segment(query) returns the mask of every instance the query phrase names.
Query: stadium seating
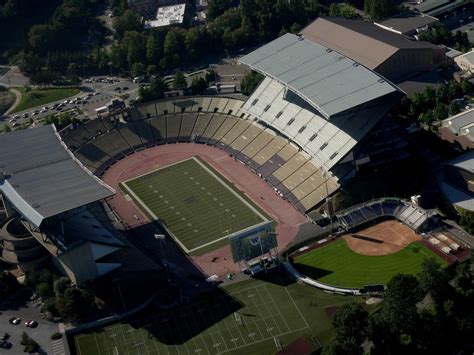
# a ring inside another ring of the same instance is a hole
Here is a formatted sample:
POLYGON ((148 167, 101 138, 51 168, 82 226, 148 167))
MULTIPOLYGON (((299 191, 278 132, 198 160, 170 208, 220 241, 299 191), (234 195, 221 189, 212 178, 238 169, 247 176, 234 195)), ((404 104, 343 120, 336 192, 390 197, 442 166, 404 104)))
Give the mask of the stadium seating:
POLYGON ((167 131, 166 129, 167 135, 167 142, 175 142, 178 140, 180 129, 181 123, 181 119, 182 115, 180 114, 176 114, 174 115, 170 115, 166 116, 166 121, 167 131))
POLYGON ((156 144, 162 144, 166 142, 166 118, 162 116, 160 117, 154 118, 150 120, 150 123, 156 144))
POLYGON ((133 125, 135 128, 136 133, 140 138, 144 146, 147 147, 154 146, 155 144, 154 135, 152 131, 152 129, 150 125, 150 120, 146 120, 141 119, 134 121, 133 121, 129 123, 129 125, 133 125))
MULTIPOLYGON (((292 143, 288 139, 261 125, 244 110, 245 103, 241 100, 225 97, 202 97, 184 98, 180 97, 140 104, 130 109, 128 121, 114 124, 110 119, 94 120, 71 131, 62 133, 64 141, 83 163, 99 175, 113 162, 135 151, 165 143, 195 141, 219 147, 246 164, 275 187, 278 192, 300 210, 305 211, 317 204, 338 188, 338 183, 331 175, 326 179, 322 169, 313 161, 311 157, 292 143)), ((261 95, 269 97, 282 88, 275 85, 273 81, 268 81, 268 86, 257 89, 262 91, 261 95)), ((290 110, 285 112, 285 117, 277 117, 277 111, 270 120, 290 120, 290 110)), ((299 114, 309 117, 307 111, 299 114)), ((297 102, 298 98, 292 97, 293 102, 297 102)), ((302 134, 291 130, 294 135, 302 134)), ((273 110, 282 108, 277 105, 273 110)))
POLYGON ((195 113, 185 113, 182 115, 182 119, 181 128, 179 134, 179 140, 182 141, 189 141, 191 138, 193 131, 197 118, 197 114, 195 113))

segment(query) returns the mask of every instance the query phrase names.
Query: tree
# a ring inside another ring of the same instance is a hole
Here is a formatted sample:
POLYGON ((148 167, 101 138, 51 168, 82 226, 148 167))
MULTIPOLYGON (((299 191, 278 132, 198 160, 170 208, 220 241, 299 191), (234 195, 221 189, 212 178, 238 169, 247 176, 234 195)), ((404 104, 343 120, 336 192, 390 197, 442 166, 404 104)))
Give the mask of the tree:
POLYGON ((0 272, 0 299, 3 299, 16 291, 20 288, 20 285, 15 276, 9 272, 0 272))
POLYGON ((357 13, 355 12, 355 8, 351 5, 347 3, 337 4, 339 3, 331 3, 329 7, 329 16, 338 17, 343 17, 348 19, 352 19, 357 18, 359 17, 357 13))
POLYGON ((350 303, 342 306, 338 309, 333 320, 333 324, 336 330, 335 344, 332 350, 334 353, 343 354, 362 354, 363 350, 361 346, 367 335, 368 319, 368 312, 362 308, 361 304, 357 303, 350 303))
POLYGON ((46 282, 41 282, 41 283, 37 285, 36 290, 37 294, 43 299, 46 299, 52 296, 53 295, 53 291, 50 285, 46 282))
POLYGON ((398 0, 364 0, 364 10, 367 15, 373 20, 379 20, 384 19, 388 17, 397 13, 397 9, 399 4, 398 0))
POLYGON ((461 83, 461 90, 463 94, 469 94, 472 89, 472 85, 466 80, 462 80, 461 83))
POLYGON ((120 16, 115 17, 113 23, 116 34, 118 38, 122 38, 125 32, 130 31, 138 31, 142 30, 142 25, 137 15, 132 11, 128 9, 120 16))
POLYGON ((460 112, 460 106, 458 102, 459 101, 454 100, 450 102, 449 107, 448 106, 449 115, 454 115, 460 112))
POLYGON ((195 77, 196 78, 193 78, 190 88, 191 92, 193 95, 197 95, 203 93, 208 87, 208 83, 204 78, 200 77, 199 78, 195 77))
POLYGON ((184 75, 181 71, 177 71, 175 74, 173 82, 173 86, 175 90, 187 89, 187 84, 186 79, 184 75))
POLYGON ((144 64, 139 62, 132 64, 132 68, 131 72, 133 77, 135 77, 144 76, 146 73, 146 68, 144 64))
POLYGON ((435 120, 442 120, 448 117, 448 109, 446 104, 444 103, 437 103, 433 112, 433 113, 435 120))
POLYGON ((411 334, 416 325, 417 317, 418 316, 417 311, 416 304, 422 300, 424 295, 419 286, 419 283, 416 277, 411 275, 396 274, 388 283, 382 308, 381 309, 381 314, 388 323, 393 331, 407 334, 411 334))
POLYGON ((449 290, 449 276, 445 270, 434 258, 428 258, 423 261, 421 267, 421 271, 418 276, 419 281, 421 290, 425 293, 429 293, 437 306, 442 307, 444 299, 447 294, 449 290))
POLYGON ((69 279, 65 277, 61 277, 55 281, 53 287, 54 293, 56 297, 64 294, 65 290, 69 287, 70 287, 70 283, 69 279))
POLYGON ((152 64, 147 67, 147 75, 151 76, 154 75, 158 74, 158 66, 152 64))
POLYGON ((263 75, 260 74, 254 71, 251 71, 245 75, 241 82, 241 90, 244 95, 250 95, 260 83, 263 79, 263 75))
POLYGON ((225 10, 226 10, 232 6, 233 2, 232 0, 210 0, 208 3, 208 17, 211 21, 217 17, 225 12, 225 10))

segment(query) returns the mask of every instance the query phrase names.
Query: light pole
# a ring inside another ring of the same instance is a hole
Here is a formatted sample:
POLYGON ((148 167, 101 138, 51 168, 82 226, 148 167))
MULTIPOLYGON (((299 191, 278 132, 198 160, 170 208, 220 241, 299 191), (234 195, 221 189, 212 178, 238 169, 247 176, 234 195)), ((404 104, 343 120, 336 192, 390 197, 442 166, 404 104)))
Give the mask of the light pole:
POLYGON ((169 273, 168 269, 168 265, 165 254, 163 246, 163 244, 162 244, 165 239, 165 235, 163 234, 154 234, 154 237, 155 239, 160 241, 160 245, 162 253, 162 257, 164 262, 167 278, 168 283, 170 283, 171 282, 169 273))

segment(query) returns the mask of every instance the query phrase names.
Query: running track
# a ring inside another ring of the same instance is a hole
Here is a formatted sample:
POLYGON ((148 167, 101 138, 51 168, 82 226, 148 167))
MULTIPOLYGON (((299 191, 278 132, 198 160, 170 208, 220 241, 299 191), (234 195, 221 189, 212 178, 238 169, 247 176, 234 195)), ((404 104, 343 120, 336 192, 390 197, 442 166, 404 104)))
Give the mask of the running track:
MULTIPOLYGON (((117 162, 108 169, 103 176, 102 180, 117 190, 117 194, 108 201, 109 205, 120 217, 125 225, 130 228, 148 223, 148 219, 131 201, 127 201, 118 186, 120 182, 185 159, 194 156, 199 156, 230 181, 249 198, 277 222, 276 231, 278 235, 279 251, 288 245, 296 236, 300 225, 307 221, 306 217, 295 209, 289 202, 278 196, 270 185, 260 178, 244 165, 231 157, 223 150, 202 144, 192 143, 179 143, 153 147, 133 154, 117 162)), ((189 257, 205 274, 223 276, 231 272, 236 273, 240 271, 238 265, 233 263, 229 245, 201 256, 189 257)))

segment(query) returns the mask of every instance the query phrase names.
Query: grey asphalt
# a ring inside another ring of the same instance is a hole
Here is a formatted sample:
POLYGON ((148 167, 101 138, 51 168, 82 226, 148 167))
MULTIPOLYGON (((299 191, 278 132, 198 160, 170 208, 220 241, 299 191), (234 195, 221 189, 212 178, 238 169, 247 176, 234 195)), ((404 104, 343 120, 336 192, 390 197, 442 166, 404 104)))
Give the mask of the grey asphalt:
POLYGON ((22 290, 14 296, 10 302, 3 302, 0 306, 0 336, 7 332, 10 336, 9 341, 13 346, 9 349, 0 349, 0 355, 17 354, 24 354, 22 345, 20 344, 22 331, 24 331, 41 346, 41 351, 38 353, 49 354, 59 354, 62 352, 53 351, 51 335, 59 331, 58 324, 41 319, 40 314, 40 307, 29 301, 31 293, 22 290), (36 320, 38 324, 37 328, 29 328, 24 325, 25 320, 36 320), (9 321, 12 317, 21 317, 21 323, 17 325, 10 324, 9 321))

